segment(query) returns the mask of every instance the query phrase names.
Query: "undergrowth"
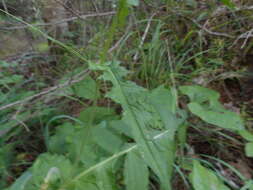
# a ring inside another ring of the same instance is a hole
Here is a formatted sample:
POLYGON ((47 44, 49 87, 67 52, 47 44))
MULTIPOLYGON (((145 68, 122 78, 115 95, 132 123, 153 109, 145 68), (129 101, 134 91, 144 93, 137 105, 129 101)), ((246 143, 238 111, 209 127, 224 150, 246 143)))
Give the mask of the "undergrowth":
MULTIPOLYGON (((113 17, 101 31, 93 35, 86 48, 80 47, 72 42, 62 42, 50 36, 42 29, 4 10, 0 10, 5 16, 25 25, 33 33, 41 36, 61 49, 60 56, 48 59, 36 53, 15 61, 0 61, 0 188, 7 190, 81 190, 115 189, 138 190, 158 189, 165 190, 179 189, 212 190, 253 189, 253 182, 251 173, 253 152, 252 117, 247 106, 234 99, 240 95, 231 93, 226 85, 230 79, 241 84, 240 78, 245 68, 232 63, 240 53, 245 57, 239 61, 244 62, 251 48, 251 43, 247 44, 248 37, 241 34, 240 28, 248 30, 247 25, 252 18, 248 14, 247 5, 241 8, 232 0, 218 2, 176 1, 146 2, 148 9, 157 8, 150 16, 149 9, 142 12, 140 7, 146 5, 136 0, 119 0, 113 17), (234 47, 239 44, 246 47, 243 52, 234 47), (21 65, 28 60, 38 64, 21 65), (208 6, 208 9, 196 10, 201 6, 208 6), (244 21, 237 21, 236 14, 244 21)), ((44 52, 49 49, 47 42, 41 41, 37 48, 44 52)))

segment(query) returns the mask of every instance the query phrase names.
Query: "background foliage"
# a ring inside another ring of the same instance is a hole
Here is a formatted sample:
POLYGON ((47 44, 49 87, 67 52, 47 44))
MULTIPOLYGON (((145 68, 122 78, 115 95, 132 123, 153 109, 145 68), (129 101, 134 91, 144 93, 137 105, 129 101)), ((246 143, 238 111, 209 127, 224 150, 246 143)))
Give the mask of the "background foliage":
POLYGON ((252 2, 247 0, 198 1, 194 0, 162 0, 158 1, 120 0, 111 1, 51 0, 26 1, 16 0, 7 1, 3 0, 0 4, 0 173, 0 188, 7 190, 73 190, 124 189, 128 190, 145 189, 178 190, 189 189, 204 190, 253 189, 252 172, 253 143, 252 126, 252 67, 252 2))

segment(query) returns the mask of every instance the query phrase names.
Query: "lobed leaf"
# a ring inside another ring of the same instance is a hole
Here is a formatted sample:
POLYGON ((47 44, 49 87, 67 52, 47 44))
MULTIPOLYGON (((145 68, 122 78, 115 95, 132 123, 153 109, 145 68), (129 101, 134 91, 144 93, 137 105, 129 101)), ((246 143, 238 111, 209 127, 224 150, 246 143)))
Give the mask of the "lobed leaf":
POLYGON ((192 113, 196 115, 206 122, 217 126, 222 128, 229 129, 237 131, 243 130, 244 129, 244 125, 242 120, 239 115, 233 112, 227 110, 220 104, 219 100, 220 94, 210 89, 205 88, 200 86, 183 86, 181 87, 180 88, 181 92, 189 97, 191 102, 188 105, 188 107, 192 113))
POLYGON ((112 90, 105 95, 115 101, 115 102, 120 103, 124 111, 122 121, 130 127, 133 137, 139 148, 138 149, 144 160, 147 164, 155 173, 160 178, 162 189, 170 189, 171 167, 173 165, 174 153, 174 133, 179 123, 180 123, 176 116, 176 114, 172 112, 172 104, 174 100, 170 94, 170 92, 161 87, 160 89, 152 93, 130 81, 125 82, 122 77, 124 77, 127 72, 117 63, 112 62, 111 64, 106 64, 107 68, 103 67, 104 75, 100 78, 112 82, 113 86, 112 90), (168 135, 155 143, 152 141, 152 137, 157 134, 166 129, 167 128, 172 131, 168 135), (156 100, 161 98, 162 96, 163 98, 156 107, 153 105, 157 104, 156 100), (167 104, 162 104, 162 102, 171 102, 167 104))

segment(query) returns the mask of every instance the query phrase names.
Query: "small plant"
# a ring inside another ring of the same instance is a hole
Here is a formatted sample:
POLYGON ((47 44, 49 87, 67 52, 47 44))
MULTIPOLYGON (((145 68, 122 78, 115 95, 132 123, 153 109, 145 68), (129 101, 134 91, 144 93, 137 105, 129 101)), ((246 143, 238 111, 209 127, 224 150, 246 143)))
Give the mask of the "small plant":
MULTIPOLYGON (((69 2, 60 5, 62 11, 72 17, 47 23, 40 23, 40 14, 34 1, 34 9, 37 13, 33 24, 28 23, 20 17, 12 15, 11 11, 0 9, 5 19, 10 18, 23 25, 17 27, 28 28, 36 38, 40 35, 47 38, 37 42, 33 47, 43 58, 43 70, 46 76, 40 76, 40 68, 30 68, 27 63, 0 61, 0 189, 7 190, 141 190, 157 189, 164 190, 180 189, 181 185, 190 190, 253 190, 252 176, 240 168, 240 162, 235 162, 238 153, 248 162, 253 155, 253 136, 251 128, 245 124, 243 111, 231 104, 227 105, 222 101, 225 93, 233 102, 233 97, 222 79, 238 77, 226 71, 227 67, 238 71, 238 67, 234 62, 234 53, 227 52, 244 39, 243 46, 247 47, 242 54, 250 53, 251 45, 250 40, 251 30, 237 37, 248 24, 251 18, 246 11, 251 11, 251 7, 238 6, 239 2, 230 0, 212 1, 205 2, 193 0, 180 1, 168 0, 157 1, 119 0, 107 4, 103 2, 80 2, 82 6, 96 9, 96 13, 81 16, 81 9, 75 13, 75 5, 69 2), (65 33, 62 43, 42 29, 60 24, 67 24, 71 30, 65 33), (208 87, 222 83, 225 92, 217 88, 221 95, 208 87), (85 20, 92 17, 99 18, 94 22, 85 20), (50 51, 55 44, 59 52, 50 51), (231 163, 227 155, 236 156, 231 163), (103 8, 111 12, 100 13, 103 8), (51 58, 44 58, 45 53, 51 58), (105 14, 111 18, 105 19, 105 14)), ((49 6, 51 13, 55 7, 49 6)))
MULTIPOLYGON (((177 98, 171 89, 160 86, 152 90, 148 90, 124 79, 128 72, 125 68, 120 66, 119 62, 115 61, 101 64, 90 63, 90 69, 103 72, 99 79, 112 83, 112 89, 104 95, 123 107, 120 116, 111 108, 93 106, 85 109, 80 115, 76 123, 67 122, 57 127, 54 133, 50 133, 48 140, 48 152, 40 155, 35 162, 9 189, 13 190, 22 188, 27 190, 46 189, 60 190, 65 189, 114 189, 125 188, 129 190, 140 189, 148 189, 150 183, 149 179, 152 178, 156 180, 161 189, 168 190, 172 189, 171 182, 174 171, 173 166, 177 159, 177 146, 176 135, 185 124, 187 117, 187 111, 179 108, 177 104, 177 98)), ((218 101, 219 95, 214 91, 198 86, 183 86, 179 88, 185 94, 189 96, 191 101, 188 105, 190 111, 204 121, 222 128, 236 132, 244 130, 243 122, 237 114, 224 109, 218 101)), ((198 160, 193 160, 191 172, 189 178, 194 188, 206 190, 210 189, 229 189, 214 172, 200 164, 198 160)), ((76 90, 79 94, 87 88, 88 92, 95 94, 83 97, 90 98, 97 97, 97 85, 78 85, 76 90)), ((93 83, 91 78, 88 78, 89 84, 93 83)))

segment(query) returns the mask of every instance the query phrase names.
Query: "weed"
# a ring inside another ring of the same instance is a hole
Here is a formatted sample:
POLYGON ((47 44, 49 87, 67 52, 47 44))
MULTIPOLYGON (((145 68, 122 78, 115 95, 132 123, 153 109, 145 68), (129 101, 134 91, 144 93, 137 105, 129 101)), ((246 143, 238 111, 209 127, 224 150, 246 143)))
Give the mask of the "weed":
MULTIPOLYGON (((238 80, 237 69, 243 70, 237 63, 230 64, 238 52, 236 48, 230 51, 242 38, 246 41, 240 42, 246 49, 243 54, 247 55, 251 48, 251 43, 247 44, 249 37, 239 34, 252 17, 247 14, 237 19, 244 7, 240 8, 233 0, 212 1, 205 3, 193 0, 181 1, 168 0, 156 1, 120 0, 112 3, 117 12, 104 26, 97 20, 83 24, 80 15, 75 15, 79 20, 71 24, 78 25, 77 29, 66 34, 67 41, 61 42, 48 35, 43 29, 29 23, 5 10, 0 10, 6 16, 25 25, 33 35, 41 35, 51 42, 40 41, 34 49, 41 54, 47 54, 51 44, 55 44, 62 49, 55 59, 47 58, 43 59, 47 64, 22 66, 23 61, 12 62, 0 61, 0 172, 0 188, 7 190, 56 190, 117 189, 136 190, 159 189, 163 190, 182 189, 210 190, 215 189, 253 189, 252 177, 249 171, 252 166, 239 163, 250 163, 253 152, 253 137, 251 128, 242 118, 249 113, 241 114, 234 96, 228 89, 226 80, 238 80), (86 25, 90 29, 89 40, 85 39, 78 41, 81 27, 86 25), (224 102, 224 96, 228 96, 233 102, 224 102), (222 84, 226 92, 221 91, 219 84, 222 84), (95 23, 100 23, 99 26, 89 27, 95 23)), ((41 58, 31 59, 24 56, 23 60, 42 61, 41 58)), ((101 8, 94 1, 93 5, 97 11, 101 8)))

